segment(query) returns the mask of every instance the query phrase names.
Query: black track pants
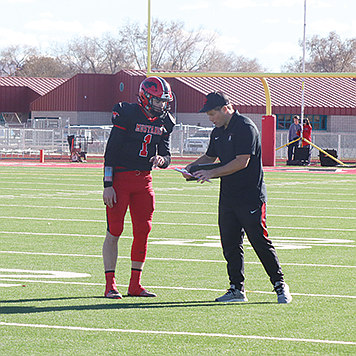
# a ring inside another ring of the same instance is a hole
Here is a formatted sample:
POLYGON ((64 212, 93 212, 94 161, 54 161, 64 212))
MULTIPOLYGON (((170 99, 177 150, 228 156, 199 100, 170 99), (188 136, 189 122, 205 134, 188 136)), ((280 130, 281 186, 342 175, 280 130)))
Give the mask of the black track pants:
POLYGON ((244 261, 243 242, 244 232, 246 232, 248 238, 269 277, 272 284, 279 280, 283 280, 283 273, 274 247, 271 241, 268 237, 266 222, 266 203, 259 206, 254 205, 236 206, 232 206, 229 199, 220 198, 219 207, 219 227, 224 256, 227 262, 227 269, 231 284, 233 284, 239 289, 243 290, 244 286, 244 261))

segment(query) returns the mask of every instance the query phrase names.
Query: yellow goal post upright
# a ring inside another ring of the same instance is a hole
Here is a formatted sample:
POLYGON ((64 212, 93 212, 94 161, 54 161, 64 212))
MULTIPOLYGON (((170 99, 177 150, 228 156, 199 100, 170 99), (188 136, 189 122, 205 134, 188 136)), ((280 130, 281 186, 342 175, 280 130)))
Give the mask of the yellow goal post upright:
MULTIPOLYGON (((255 78, 259 78, 261 81, 264 89, 266 102, 266 116, 272 116, 272 105, 271 96, 267 80, 267 78, 279 77, 284 78, 288 78, 292 77, 296 78, 319 78, 317 77, 326 78, 356 78, 356 73, 336 73, 330 72, 326 73, 324 72, 312 73, 308 72, 298 73, 272 73, 250 72, 157 72, 159 71, 152 72, 151 63, 151 0, 148 0, 148 24, 147 47, 147 70, 146 77, 155 76, 159 76, 168 78, 181 77, 234 77, 255 78)), ((349 166, 344 163, 304 138, 300 138, 317 149, 324 154, 343 166, 349 166)), ((288 145, 288 142, 286 145, 276 148, 276 151, 288 145)))

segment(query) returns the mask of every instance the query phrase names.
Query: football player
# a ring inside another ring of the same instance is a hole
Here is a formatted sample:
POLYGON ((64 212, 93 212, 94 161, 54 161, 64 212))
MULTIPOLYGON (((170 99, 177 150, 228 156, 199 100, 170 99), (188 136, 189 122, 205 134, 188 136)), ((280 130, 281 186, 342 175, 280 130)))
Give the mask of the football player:
POLYGON ((131 277, 128 290, 128 296, 147 297, 156 297, 154 293, 147 291, 141 284, 141 277, 147 252, 147 245, 148 235, 151 230, 155 201, 151 172, 152 168, 167 168, 171 160, 169 138, 175 124, 175 119, 170 112, 170 103, 173 99, 171 88, 167 81, 159 77, 149 77, 142 82, 139 89, 138 103, 120 102, 113 107, 112 121, 113 125, 106 147, 104 169, 104 185, 103 200, 106 205, 107 223, 106 237, 103 246, 103 258, 106 280, 105 297, 117 299, 123 298, 117 289, 115 278, 115 271, 118 255, 118 241, 124 227, 124 217, 129 206, 133 230, 133 241, 131 249, 131 277))

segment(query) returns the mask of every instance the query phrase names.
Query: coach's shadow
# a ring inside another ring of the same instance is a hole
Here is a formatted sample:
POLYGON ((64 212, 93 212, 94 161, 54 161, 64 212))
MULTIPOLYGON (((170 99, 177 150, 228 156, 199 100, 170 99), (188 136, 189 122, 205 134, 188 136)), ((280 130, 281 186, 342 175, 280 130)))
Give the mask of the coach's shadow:
MULTIPOLYGON (((248 302, 240 303, 218 303, 214 301, 198 301, 166 302, 154 302, 149 298, 146 303, 140 302, 127 303, 125 299, 139 299, 137 298, 125 298, 121 300, 111 300, 104 304, 78 305, 50 306, 46 306, 42 307, 38 306, 0 306, 0 314, 16 314, 52 312, 71 311, 78 310, 76 311, 93 310, 114 310, 137 309, 171 308, 212 307, 219 307, 234 304, 245 305, 254 304, 258 305, 265 304, 276 304, 272 302, 256 302, 252 303, 248 302)), ((0 301, 0 304, 11 303, 22 303, 41 302, 82 299, 104 299, 104 297, 91 296, 93 297, 55 298, 46 298, 14 300, 0 301)))

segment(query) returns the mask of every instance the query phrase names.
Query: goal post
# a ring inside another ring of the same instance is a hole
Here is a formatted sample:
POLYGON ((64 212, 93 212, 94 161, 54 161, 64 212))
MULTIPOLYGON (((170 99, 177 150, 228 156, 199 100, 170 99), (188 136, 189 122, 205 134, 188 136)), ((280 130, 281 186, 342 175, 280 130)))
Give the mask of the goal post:
MULTIPOLYGON (((275 165, 275 151, 283 147, 275 148, 276 124, 274 127, 274 132, 270 126, 273 121, 272 106, 271 94, 268 85, 267 78, 275 78, 273 77, 285 78, 356 78, 356 73, 339 73, 331 72, 327 73, 323 72, 313 73, 309 72, 295 73, 272 73, 250 72, 160 72, 158 71, 152 72, 151 63, 151 0, 148 0, 148 24, 147 47, 147 77, 154 76, 159 76, 167 78, 180 77, 229 77, 252 78, 259 78, 261 81, 264 89, 266 102, 266 115, 262 117, 262 125, 264 120, 266 121, 262 127, 262 142, 264 149, 269 152, 273 151, 272 158, 268 152, 268 160, 267 165, 275 165), (266 135, 266 129, 268 132, 266 135)), ((347 166, 347 165, 340 161, 312 143, 308 141, 309 144, 336 161, 340 164, 347 166)), ((302 138, 305 142, 307 139, 302 138)))

